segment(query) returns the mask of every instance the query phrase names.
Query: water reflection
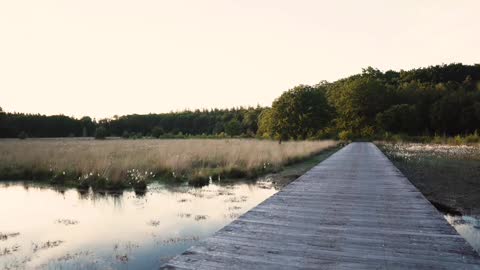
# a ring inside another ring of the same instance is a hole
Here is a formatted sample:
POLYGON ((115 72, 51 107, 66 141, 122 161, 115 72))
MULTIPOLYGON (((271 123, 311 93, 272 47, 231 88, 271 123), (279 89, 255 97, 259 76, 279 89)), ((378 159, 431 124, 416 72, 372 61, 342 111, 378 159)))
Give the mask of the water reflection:
POLYGON ((80 268, 97 269, 151 269, 156 268, 173 256, 178 254, 199 240, 211 234, 276 192, 272 186, 265 188, 265 183, 251 184, 240 183, 227 185, 211 185, 200 188, 194 188, 186 186, 167 186, 160 184, 151 185, 146 193, 141 194, 130 191, 114 194, 68 189, 56 189, 46 186, 18 182, 0 184, 0 269, 76 269, 80 268))
POLYGON ((451 215, 446 214, 445 217, 450 224, 454 227, 461 236, 465 238, 476 251, 480 254, 480 219, 471 216, 463 215, 465 216, 451 215))

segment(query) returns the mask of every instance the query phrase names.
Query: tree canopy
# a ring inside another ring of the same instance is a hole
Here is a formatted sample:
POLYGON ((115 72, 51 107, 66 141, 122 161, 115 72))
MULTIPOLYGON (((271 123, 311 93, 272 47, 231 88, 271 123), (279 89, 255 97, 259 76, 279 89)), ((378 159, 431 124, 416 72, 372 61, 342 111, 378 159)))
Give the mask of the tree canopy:
POLYGON ((260 107, 202 110, 140 115, 134 114, 96 121, 88 116, 78 119, 61 115, 48 116, 36 114, 11 113, 0 110, 0 137, 18 137, 20 133, 29 137, 93 136, 98 127, 103 127, 109 135, 126 137, 130 134, 158 137, 168 134, 211 135, 226 134, 230 136, 239 136, 273 138, 282 140, 326 137, 369 137, 387 132, 414 135, 426 135, 441 134, 452 135, 472 133, 480 129, 480 64, 466 65, 456 63, 409 70, 394 71, 390 70, 383 72, 370 66, 360 73, 332 82, 323 81, 315 86, 299 85, 285 92, 273 102, 271 107, 260 107))
POLYGON ((267 117, 262 121, 271 121, 264 128, 269 129, 268 134, 281 140, 292 139, 305 139, 314 136, 317 132, 326 127, 331 119, 331 109, 327 101, 325 94, 325 89, 322 87, 314 87, 301 85, 285 92, 273 102, 272 106, 269 112, 262 116, 267 117))

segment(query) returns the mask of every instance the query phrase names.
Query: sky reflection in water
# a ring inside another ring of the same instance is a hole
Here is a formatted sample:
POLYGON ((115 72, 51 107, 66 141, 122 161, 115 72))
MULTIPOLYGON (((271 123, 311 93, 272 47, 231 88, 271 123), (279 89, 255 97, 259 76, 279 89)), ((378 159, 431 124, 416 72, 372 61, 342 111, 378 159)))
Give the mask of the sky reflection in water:
MULTIPOLYGON (((83 194, 73 189, 60 192, 49 187, 18 183, 0 183, 0 269, 155 269, 172 257, 182 252, 197 241, 210 235, 276 192, 269 182, 258 182, 254 184, 237 183, 230 185, 211 185, 201 188, 194 188, 186 186, 167 186, 159 184, 151 185, 147 194, 141 195, 128 191, 115 195, 107 195, 90 192, 83 194)), ((479 252, 480 248, 480 221, 471 216, 444 216, 468 242, 479 252)))
POLYGON ((480 254, 480 219, 470 216, 466 216, 468 215, 463 216, 445 215, 445 217, 450 224, 454 227, 461 236, 465 238, 476 251, 480 254))
POLYGON ((211 185, 201 188, 182 186, 170 187, 159 184, 151 185, 146 195, 137 195, 131 190, 115 196, 90 193, 82 194, 73 189, 60 192, 50 188, 18 183, 0 184, 0 269, 20 269, 24 268, 55 269, 76 269, 80 268, 103 269, 155 269, 171 257, 180 253, 200 239, 207 237, 276 192, 268 183, 257 182, 256 184, 211 185))

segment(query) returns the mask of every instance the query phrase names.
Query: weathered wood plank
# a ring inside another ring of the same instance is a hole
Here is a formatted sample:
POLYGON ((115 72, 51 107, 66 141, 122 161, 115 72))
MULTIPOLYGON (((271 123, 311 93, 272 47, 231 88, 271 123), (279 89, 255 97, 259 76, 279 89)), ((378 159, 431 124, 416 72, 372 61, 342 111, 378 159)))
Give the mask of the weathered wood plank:
POLYGON ((480 269, 480 257, 472 248, 446 221, 443 217, 380 151, 372 143, 352 143, 337 152, 276 194, 208 238, 168 262, 162 269, 480 269))

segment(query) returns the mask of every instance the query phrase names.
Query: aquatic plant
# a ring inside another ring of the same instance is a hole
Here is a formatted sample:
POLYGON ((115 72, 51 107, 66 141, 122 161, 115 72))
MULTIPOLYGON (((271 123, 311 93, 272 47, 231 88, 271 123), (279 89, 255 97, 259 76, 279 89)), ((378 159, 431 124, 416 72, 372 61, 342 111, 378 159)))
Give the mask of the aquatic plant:
POLYGON ((197 221, 203 220, 207 219, 207 215, 195 215, 194 220, 197 221))
POLYGON ((2 256, 11 254, 19 250, 20 246, 18 245, 14 245, 10 247, 1 248, 0 251, 0 257, 2 256))
POLYGON ((79 223, 77 220, 67 219, 58 219, 54 222, 57 224, 61 224, 66 226, 75 225, 79 223))
POLYGON ((151 226, 156 227, 160 225, 160 221, 158 220, 151 220, 147 222, 147 225, 151 226))
POLYGON ((20 235, 21 234, 17 232, 15 233, 5 233, 7 234, 0 233, 0 241, 4 240, 8 240, 10 238, 15 237, 20 235))
POLYGON ((35 253, 41 250, 57 247, 61 245, 64 241, 58 240, 54 241, 49 241, 42 243, 32 243, 32 249, 33 253, 35 253))

